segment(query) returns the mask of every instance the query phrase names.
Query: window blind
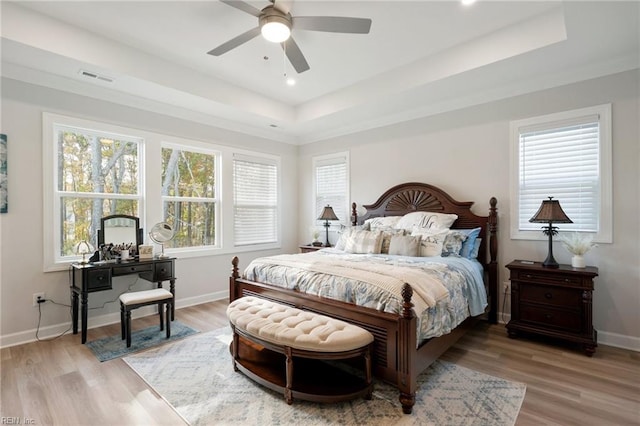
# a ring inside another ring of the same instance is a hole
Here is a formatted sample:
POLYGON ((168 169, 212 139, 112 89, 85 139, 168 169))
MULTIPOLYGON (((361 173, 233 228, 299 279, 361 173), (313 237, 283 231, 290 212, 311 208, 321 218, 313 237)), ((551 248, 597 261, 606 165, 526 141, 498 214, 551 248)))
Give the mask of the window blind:
POLYGON ((350 219, 350 212, 348 211, 347 200, 348 171, 346 158, 341 156, 316 162, 316 189, 315 212, 315 218, 319 217, 323 209, 326 205, 330 205, 342 224, 348 224, 350 219))
POLYGON ((556 224, 560 229, 570 231, 599 232, 600 180, 599 168, 600 126, 598 116, 590 116, 568 123, 556 123, 552 128, 540 129, 521 129, 519 140, 519 230, 540 230, 540 224, 530 223, 529 219, 535 214, 544 199, 550 196, 559 201, 566 214, 574 222, 570 224, 556 224))
POLYGON ((245 245, 277 242, 278 228, 278 196, 277 192, 278 172, 276 163, 267 159, 238 157, 233 160, 234 217, 234 242, 236 246, 245 245))

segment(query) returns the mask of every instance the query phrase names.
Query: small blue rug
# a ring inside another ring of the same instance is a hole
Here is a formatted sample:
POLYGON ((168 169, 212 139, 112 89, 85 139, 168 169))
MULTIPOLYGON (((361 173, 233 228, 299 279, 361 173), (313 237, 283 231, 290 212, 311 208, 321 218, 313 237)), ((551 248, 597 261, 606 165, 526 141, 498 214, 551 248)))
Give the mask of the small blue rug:
POLYGON ((198 331, 177 321, 171 321, 171 335, 169 339, 166 338, 166 331, 160 331, 158 324, 141 330, 133 330, 131 346, 127 349, 126 344, 126 340, 122 340, 120 334, 98 340, 87 342, 86 346, 90 348, 101 362, 116 358, 133 353, 155 346, 180 339, 193 334, 198 333, 198 331))

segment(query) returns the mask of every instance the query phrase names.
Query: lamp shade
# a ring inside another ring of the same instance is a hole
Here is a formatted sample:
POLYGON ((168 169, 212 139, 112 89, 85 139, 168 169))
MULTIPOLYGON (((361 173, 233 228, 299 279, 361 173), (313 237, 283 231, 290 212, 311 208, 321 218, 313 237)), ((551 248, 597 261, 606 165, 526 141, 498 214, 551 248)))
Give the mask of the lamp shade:
POLYGON ((548 200, 543 200, 539 209, 529 221, 532 223, 546 223, 550 222, 561 223, 574 223, 566 214, 563 210, 558 200, 553 200, 553 197, 550 196, 548 200))
POLYGON ((83 240, 76 244, 75 248, 76 254, 82 255, 82 263, 86 263, 86 255, 93 252, 95 249, 90 243, 85 240, 83 240))
POLYGON ((325 220, 330 221, 339 220, 339 219, 335 214, 335 213, 330 205, 328 205, 323 208, 323 210, 321 214, 318 218, 318 220, 325 220))

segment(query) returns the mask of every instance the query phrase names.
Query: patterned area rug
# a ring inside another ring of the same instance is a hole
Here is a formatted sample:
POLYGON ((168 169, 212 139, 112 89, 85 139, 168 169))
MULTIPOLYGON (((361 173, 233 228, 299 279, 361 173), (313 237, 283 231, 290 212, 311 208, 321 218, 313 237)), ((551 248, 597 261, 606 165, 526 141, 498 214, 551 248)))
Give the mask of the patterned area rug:
POLYGON ((402 414, 397 389, 376 380, 372 401, 361 399, 335 404, 321 404, 294 400, 293 405, 287 405, 283 396, 255 383, 239 372, 234 372, 228 346, 232 336, 229 329, 220 329, 124 358, 125 362, 171 405, 190 425, 395 425, 483 425, 514 425, 525 395, 525 385, 490 376, 438 360, 419 377, 416 404, 411 415, 402 414))
POLYGON ((123 356, 159 345, 177 340, 199 332, 177 321, 171 321, 171 335, 169 339, 166 339, 166 331, 160 331, 159 325, 152 326, 144 329, 132 331, 132 342, 129 348, 126 347, 126 341, 121 339, 121 334, 97 340, 87 342, 85 346, 89 347, 100 361, 105 361, 123 356))

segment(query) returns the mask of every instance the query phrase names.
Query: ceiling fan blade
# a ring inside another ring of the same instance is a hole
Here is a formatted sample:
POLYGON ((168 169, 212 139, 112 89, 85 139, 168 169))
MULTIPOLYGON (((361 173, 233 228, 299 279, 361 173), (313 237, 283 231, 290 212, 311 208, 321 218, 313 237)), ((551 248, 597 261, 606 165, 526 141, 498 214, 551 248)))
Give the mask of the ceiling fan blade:
POLYGON ((297 29, 328 32, 345 33, 365 34, 369 33, 372 21, 371 19, 367 18, 338 17, 322 16, 303 16, 301 17, 293 17, 293 28, 297 29))
POLYGON ((261 31, 260 27, 256 27, 232 39, 213 49, 207 53, 214 56, 219 56, 248 41, 254 38, 259 35, 261 31))
POLYGON ((301 73, 311 69, 305 58, 302 52, 298 46, 295 42, 292 37, 291 37, 284 42, 280 44, 284 50, 287 57, 297 73, 301 73))
POLYGON ((259 17, 262 11, 244 2, 237 0, 219 0, 223 3, 240 10, 252 15, 256 17, 259 17))

